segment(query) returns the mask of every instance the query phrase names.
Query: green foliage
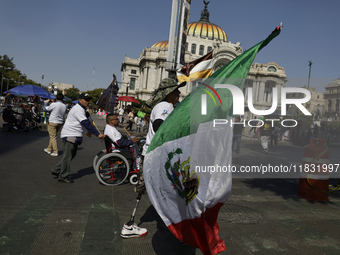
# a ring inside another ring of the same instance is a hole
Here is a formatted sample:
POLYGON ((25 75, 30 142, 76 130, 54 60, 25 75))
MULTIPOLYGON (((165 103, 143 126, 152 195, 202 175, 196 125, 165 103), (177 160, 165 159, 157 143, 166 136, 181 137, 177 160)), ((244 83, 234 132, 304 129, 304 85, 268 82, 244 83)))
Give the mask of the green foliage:
POLYGON ((15 65, 13 62, 13 58, 10 58, 6 55, 2 55, 4 56, 0 56, 0 65, 4 67, 5 68, 9 68, 11 70, 15 69, 16 66, 15 65))
POLYGON ((105 90, 106 89, 98 88, 100 89, 96 89, 89 91, 84 92, 87 93, 92 97, 92 100, 89 102, 96 108, 99 106, 95 103, 97 103, 101 95, 105 90))
POLYGON ((326 122, 328 121, 323 121, 322 120, 321 125, 324 125, 330 128, 337 129, 335 128, 340 128, 340 122, 338 121, 326 122))
POLYGON ((80 93, 78 88, 72 88, 64 90, 66 91, 66 96, 72 99, 73 101, 78 99, 79 97, 79 95, 80 93))
POLYGON ((30 79, 29 78, 28 80, 26 75, 22 74, 20 70, 15 69, 16 66, 13 62, 13 58, 8 57, 7 55, 2 55, 4 56, 0 56, 0 66, 3 66, 0 69, 3 75, 4 79, 4 88, 6 88, 7 90, 7 82, 8 84, 8 90, 19 85, 28 84, 42 86, 38 83, 37 83, 30 79), (20 84, 18 84, 19 78, 19 74, 20 76, 20 84))
POLYGON ((150 114, 152 110, 153 109, 148 108, 145 103, 147 101, 142 100, 137 98, 137 99, 140 103, 141 104, 133 103, 131 104, 132 108, 135 111, 136 115, 138 111, 142 110, 142 107, 145 106, 145 110, 146 114, 150 114))
MULTIPOLYGON (((313 122, 313 120, 312 116, 298 115, 298 116, 293 118, 296 120, 299 118, 307 120, 306 121, 306 126, 309 127, 310 127, 313 122)), ((288 116, 287 119, 290 119, 288 116)))

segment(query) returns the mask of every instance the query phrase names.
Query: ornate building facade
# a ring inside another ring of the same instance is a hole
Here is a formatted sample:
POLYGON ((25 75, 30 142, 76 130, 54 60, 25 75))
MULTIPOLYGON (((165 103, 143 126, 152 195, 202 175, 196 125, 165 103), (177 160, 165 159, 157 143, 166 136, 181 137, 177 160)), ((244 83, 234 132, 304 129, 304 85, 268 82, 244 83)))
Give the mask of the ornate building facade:
POLYGON ((325 90, 326 90, 324 94, 324 115, 327 120, 335 121, 339 121, 340 111, 340 77, 339 79, 333 80, 333 82, 326 85, 325 90))
MULTIPOLYGON (((168 73, 165 69, 167 59, 168 45, 168 41, 161 41, 148 48, 143 49, 138 59, 130 58, 125 55, 125 59, 121 66, 121 74, 122 84, 119 95, 126 95, 126 91, 131 96, 144 100, 147 100, 158 86, 162 79, 168 77, 168 73), (127 84, 130 86, 127 90, 127 84)), ((243 52, 240 42, 234 43, 230 42, 224 30, 220 27, 210 22, 207 4, 205 4, 205 8, 201 13, 201 17, 199 21, 189 23, 188 25, 185 58, 186 63, 190 62, 206 54, 211 51, 213 51, 212 69, 213 73, 223 66, 229 63, 243 52)), ((244 86, 244 95, 247 100, 247 95, 248 87, 253 87, 253 103, 255 108, 259 110, 269 109, 272 104, 272 88, 277 87, 279 92, 285 85, 287 79, 284 68, 273 62, 265 64, 254 63, 251 68, 246 82, 244 86)), ((191 92, 191 86, 186 86, 180 89, 182 99, 191 92)), ((252 114, 249 111, 245 113, 245 118, 253 118, 252 114)))

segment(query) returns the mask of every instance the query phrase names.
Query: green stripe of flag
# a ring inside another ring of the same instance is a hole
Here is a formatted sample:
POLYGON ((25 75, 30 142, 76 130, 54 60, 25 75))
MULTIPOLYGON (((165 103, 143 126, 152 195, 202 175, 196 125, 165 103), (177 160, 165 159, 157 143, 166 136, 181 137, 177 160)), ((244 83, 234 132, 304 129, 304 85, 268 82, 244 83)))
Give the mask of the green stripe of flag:
MULTIPOLYGON (((148 149, 149 152, 160 146, 164 143, 170 141, 196 133, 199 125, 206 122, 221 118, 222 115, 224 119, 232 115, 232 102, 233 104, 231 93, 226 89, 216 89, 222 100, 223 106, 213 104, 212 100, 207 100, 207 107, 208 111, 207 115, 201 115, 201 95, 205 92, 200 88, 204 88, 204 86, 200 85, 185 98, 167 118, 156 133, 148 149)), ((232 84, 242 89, 250 68, 258 52, 280 33, 280 27, 277 27, 267 38, 254 46, 240 55, 232 61, 214 73, 208 78, 204 82, 213 87, 216 84, 232 84)))

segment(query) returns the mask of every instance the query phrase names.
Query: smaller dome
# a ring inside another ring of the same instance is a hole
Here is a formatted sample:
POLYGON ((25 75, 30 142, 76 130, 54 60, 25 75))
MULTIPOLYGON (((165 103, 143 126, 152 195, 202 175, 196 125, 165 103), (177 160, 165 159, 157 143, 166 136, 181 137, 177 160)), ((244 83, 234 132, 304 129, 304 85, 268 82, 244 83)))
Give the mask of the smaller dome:
POLYGON ((160 48, 168 48, 168 43, 169 45, 168 40, 164 40, 166 41, 162 41, 158 42, 151 46, 151 48, 159 47, 160 48))

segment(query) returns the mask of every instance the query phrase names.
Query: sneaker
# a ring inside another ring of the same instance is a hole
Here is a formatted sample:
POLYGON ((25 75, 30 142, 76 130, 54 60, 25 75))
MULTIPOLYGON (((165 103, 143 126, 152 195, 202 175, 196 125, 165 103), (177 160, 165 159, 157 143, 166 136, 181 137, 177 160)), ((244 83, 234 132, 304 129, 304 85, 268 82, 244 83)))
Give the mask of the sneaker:
POLYGON ((44 151, 49 154, 51 154, 51 152, 46 148, 45 147, 44 151))
POLYGON ((124 224, 124 225, 121 232, 121 237, 123 238, 127 238, 140 237, 145 236, 148 232, 146 228, 139 228, 134 222, 134 224, 129 226, 126 224, 124 224))
POLYGON ((12 127, 16 130, 17 130, 19 129, 15 126, 12 127))
POLYGON ((54 156, 58 156, 58 153, 52 153, 49 155, 54 156))

